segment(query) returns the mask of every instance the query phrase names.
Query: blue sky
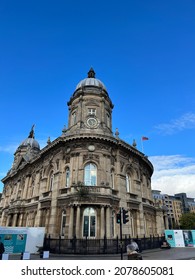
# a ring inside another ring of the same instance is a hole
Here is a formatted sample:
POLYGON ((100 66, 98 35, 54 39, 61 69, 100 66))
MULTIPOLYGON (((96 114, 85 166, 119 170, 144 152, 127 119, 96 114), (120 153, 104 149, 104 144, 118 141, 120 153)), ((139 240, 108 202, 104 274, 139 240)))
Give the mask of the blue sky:
MULTIPOLYGON (((121 138, 131 144, 136 139, 138 149, 142 150, 141 139, 143 135, 148 137, 149 141, 144 141, 144 152, 149 158, 153 164, 155 169, 152 179, 152 188, 170 194, 186 191, 188 196, 195 197, 195 99, 194 95, 195 87, 195 2, 191 0, 171 0, 158 1, 154 0, 90 1, 86 0, 78 1, 57 0, 53 1, 30 0, 26 1, 1 0, 0 9, 0 129, 0 180, 4 177, 11 167, 13 160, 13 155, 17 147, 28 135, 32 125, 35 124, 35 137, 43 148, 49 136, 53 140, 61 135, 61 131, 68 118, 67 102, 74 91, 79 81, 86 78, 88 70, 93 67, 96 73, 96 77, 104 83, 114 104, 113 117, 113 133, 117 127, 121 138)), ((0 184, 0 192, 4 185, 0 184)))

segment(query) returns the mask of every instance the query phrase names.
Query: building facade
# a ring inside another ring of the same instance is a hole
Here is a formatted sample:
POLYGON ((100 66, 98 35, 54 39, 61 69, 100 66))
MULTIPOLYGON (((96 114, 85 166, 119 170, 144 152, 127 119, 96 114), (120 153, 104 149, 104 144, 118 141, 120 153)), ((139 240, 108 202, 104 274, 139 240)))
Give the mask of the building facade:
POLYGON ((135 142, 131 145, 120 139, 118 131, 113 135, 112 128, 112 115, 113 105, 105 86, 100 80, 96 79, 94 70, 90 69, 88 77, 78 83, 74 92, 67 104, 69 112, 68 126, 63 128, 61 135, 52 142, 48 139, 47 144, 42 150, 35 138, 34 127, 30 131, 29 136, 23 141, 14 154, 14 161, 12 167, 3 180, 4 186, 0 206, 0 226, 25 226, 29 227, 44 226, 46 233, 53 237, 74 238, 72 237, 82 238, 86 237, 91 238, 112 238, 119 235, 120 227, 116 222, 116 216, 121 207, 128 210, 129 222, 123 226, 123 235, 144 236, 162 234, 164 229, 162 209, 154 207, 151 189, 151 178, 153 171, 153 167, 151 163, 143 153, 137 150, 135 142))
POLYGON ((172 195, 165 194, 161 194, 161 191, 157 190, 152 190, 153 199, 155 204, 156 205, 160 205, 160 207, 164 208, 167 214, 166 215, 168 220, 168 224, 165 229, 176 229, 180 228, 180 220, 182 215, 189 212, 195 212, 195 199, 193 198, 189 198, 186 193, 180 193, 172 195))

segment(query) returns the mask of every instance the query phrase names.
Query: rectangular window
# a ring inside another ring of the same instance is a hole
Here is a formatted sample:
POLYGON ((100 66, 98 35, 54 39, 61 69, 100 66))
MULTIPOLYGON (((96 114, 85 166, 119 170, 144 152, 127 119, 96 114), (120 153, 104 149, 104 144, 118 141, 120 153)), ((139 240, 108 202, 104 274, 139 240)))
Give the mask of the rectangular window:
POLYGON ((64 214, 62 217, 61 231, 61 235, 64 236, 65 234, 65 229, 66 221, 66 217, 64 214))
POLYGON ((91 184, 90 176, 90 172, 88 171, 86 171, 85 174, 85 184, 86 186, 90 186, 91 184))
POLYGON ((89 232, 89 216, 84 216, 84 221, 83 232, 83 236, 87 236, 88 238, 89 232))
POLYGON ((107 112, 107 126, 110 127, 110 116, 107 112))
POLYGON ((90 216, 90 237, 95 237, 95 216, 90 216))
POLYGON ((72 125, 75 125, 76 123, 76 112, 73 112, 72 115, 72 125))
POLYGON ((54 190, 53 189, 54 179, 54 175, 51 175, 50 180, 50 191, 54 190))

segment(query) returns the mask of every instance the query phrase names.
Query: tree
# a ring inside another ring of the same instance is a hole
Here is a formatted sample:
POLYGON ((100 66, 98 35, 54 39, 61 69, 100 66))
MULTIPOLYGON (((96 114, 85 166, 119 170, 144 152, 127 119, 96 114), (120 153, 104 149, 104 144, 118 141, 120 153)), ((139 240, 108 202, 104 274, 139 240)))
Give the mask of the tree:
POLYGON ((195 229, 195 213, 189 213, 191 212, 187 213, 186 213, 181 216, 180 221, 180 225, 181 229, 187 229, 192 230, 190 229, 195 229))

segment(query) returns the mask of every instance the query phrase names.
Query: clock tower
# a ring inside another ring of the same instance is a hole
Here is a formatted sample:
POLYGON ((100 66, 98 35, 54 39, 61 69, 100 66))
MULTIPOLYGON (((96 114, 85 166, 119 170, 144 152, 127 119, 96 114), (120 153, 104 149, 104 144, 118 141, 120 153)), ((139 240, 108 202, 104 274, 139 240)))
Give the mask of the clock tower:
POLYGON ((112 113, 113 105, 111 99, 110 99, 105 86, 101 81, 95 78, 95 73, 92 67, 88 73, 88 77, 78 83, 75 90, 68 103, 69 109, 69 117, 68 128, 66 131, 66 135, 79 134, 94 134, 103 134, 112 135, 112 113))

